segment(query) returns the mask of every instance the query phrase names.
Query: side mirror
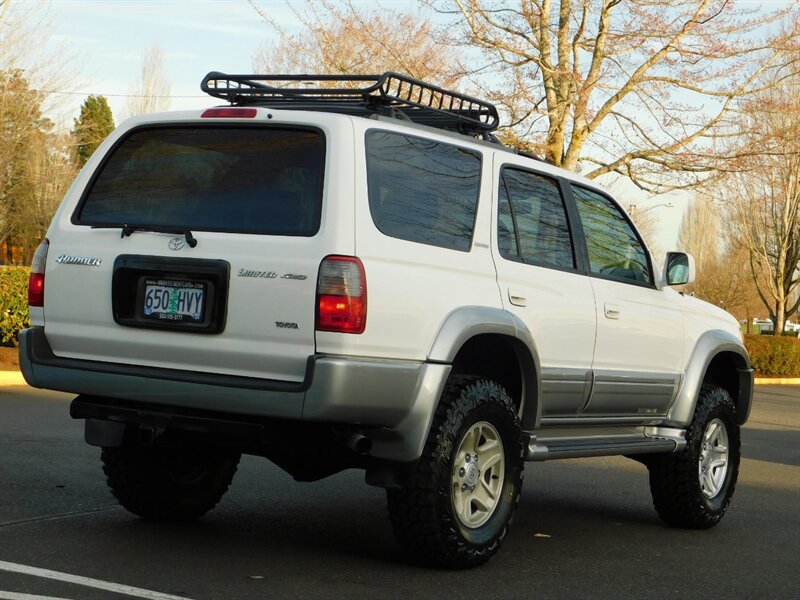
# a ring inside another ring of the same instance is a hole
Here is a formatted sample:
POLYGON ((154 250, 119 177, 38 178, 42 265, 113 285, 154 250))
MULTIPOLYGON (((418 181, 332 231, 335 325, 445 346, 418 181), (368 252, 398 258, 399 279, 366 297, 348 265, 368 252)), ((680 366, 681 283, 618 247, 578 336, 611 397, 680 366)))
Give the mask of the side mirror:
POLYGON ((682 285, 694 282, 696 274, 695 262, 693 257, 689 254, 681 252, 669 252, 666 257, 665 268, 665 279, 668 286, 682 285))

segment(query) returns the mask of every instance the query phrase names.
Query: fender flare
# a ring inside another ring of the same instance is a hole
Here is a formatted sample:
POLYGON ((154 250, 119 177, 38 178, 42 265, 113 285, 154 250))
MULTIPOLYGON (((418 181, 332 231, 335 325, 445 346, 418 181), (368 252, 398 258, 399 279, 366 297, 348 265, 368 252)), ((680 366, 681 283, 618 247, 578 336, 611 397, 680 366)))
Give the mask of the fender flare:
POLYGON ((437 363, 452 364, 461 348, 471 339, 479 335, 492 334, 509 338, 519 361, 522 377, 523 391, 520 409, 520 416, 524 429, 533 429, 539 425, 541 417, 541 407, 539 402, 541 387, 541 371, 538 351, 531 332, 520 318, 504 309, 481 306, 466 306, 454 310, 445 317, 435 337, 427 354, 427 361, 437 363), (534 412, 530 412, 530 407, 534 407, 534 412))
POLYGON ((739 384, 739 395, 734 400, 741 425, 747 420, 752 402, 753 374, 749 356, 740 339, 733 333, 722 330, 712 330, 704 333, 697 341, 687 364, 682 384, 668 414, 667 421, 672 424, 686 426, 691 422, 702 383, 713 359, 723 352, 731 353, 736 356, 739 384))

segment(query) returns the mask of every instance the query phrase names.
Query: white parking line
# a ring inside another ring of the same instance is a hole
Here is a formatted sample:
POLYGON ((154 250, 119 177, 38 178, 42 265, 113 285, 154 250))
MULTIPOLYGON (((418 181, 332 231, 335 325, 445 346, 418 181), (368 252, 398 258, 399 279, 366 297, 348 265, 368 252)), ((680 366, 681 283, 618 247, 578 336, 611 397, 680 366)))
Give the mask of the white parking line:
MULTIPOLYGON (((149 600, 191 600, 187 598, 105 581, 24 565, 4 561, 0 561, 0 570, 60 581, 103 590, 149 600)), ((0 595, 1 599, 18 600, 26 600, 26 595, 8 596, 0 595)), ((13 594, 10 592, 0 592, 0 594, 13 594)), ((33 596, 32 598, 47 598, 33 596)))
POLYGON ((45 596, 25 594, 21 593, 7 592, 0 591, 0 600, 68 600, 68 599, 45 596))

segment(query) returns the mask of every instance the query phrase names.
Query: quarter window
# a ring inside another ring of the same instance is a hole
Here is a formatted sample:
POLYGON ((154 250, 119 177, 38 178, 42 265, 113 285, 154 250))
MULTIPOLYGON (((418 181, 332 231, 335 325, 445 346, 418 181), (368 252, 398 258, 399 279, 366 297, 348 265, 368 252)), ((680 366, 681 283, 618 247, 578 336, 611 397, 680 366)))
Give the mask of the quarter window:
POLYGON ((576 186, 572 186, 586 240, 591 271, 597 274, 640 283, 652 283, 647 254, 643 244, 621 210, 607 198, 593 191, 576 186))
POLYGON ((557 182, 546 177, 516 169, 506 168, 502 171, 499 194, 498 229, 498 245, 501 256, 510 260, 568 268, 575 266, 569 227, 564 206, 557 182))
POLYGON ((406 135, 382 131, 368 131, 366 138, 367 166, 370 210, 374 223, 381 232, 392 237, 419 243, 468 252, 471 246, 479 191, 481 161, 479 153, 448 144, 406 135))

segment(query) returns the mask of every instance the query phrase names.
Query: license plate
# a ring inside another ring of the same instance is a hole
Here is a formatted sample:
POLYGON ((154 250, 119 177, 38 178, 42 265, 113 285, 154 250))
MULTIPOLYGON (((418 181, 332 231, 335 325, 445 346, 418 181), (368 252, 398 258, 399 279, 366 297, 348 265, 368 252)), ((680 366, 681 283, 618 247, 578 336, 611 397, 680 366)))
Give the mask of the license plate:
POLYGON ((190 322, 194 323, 203 321, 206 292, 206 283, 193 281, 157 280, 148 279, 144 283, 143 314, 144 318, 174 322, 190 322))

